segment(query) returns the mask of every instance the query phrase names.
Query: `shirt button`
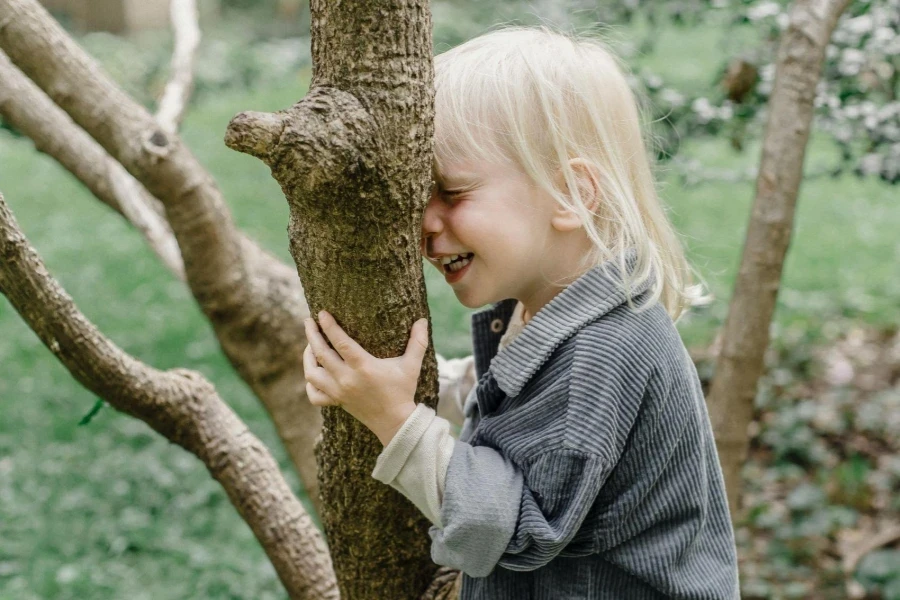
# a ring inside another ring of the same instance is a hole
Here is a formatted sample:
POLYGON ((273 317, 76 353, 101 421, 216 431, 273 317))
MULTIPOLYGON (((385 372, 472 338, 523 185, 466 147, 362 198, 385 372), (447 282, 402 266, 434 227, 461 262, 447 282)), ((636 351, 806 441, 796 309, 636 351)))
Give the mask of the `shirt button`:
POLYGON ((493 320, 490 325, 491 331, 495 333, 501 333, 504 324, 502 320, 498 318, 493 320))

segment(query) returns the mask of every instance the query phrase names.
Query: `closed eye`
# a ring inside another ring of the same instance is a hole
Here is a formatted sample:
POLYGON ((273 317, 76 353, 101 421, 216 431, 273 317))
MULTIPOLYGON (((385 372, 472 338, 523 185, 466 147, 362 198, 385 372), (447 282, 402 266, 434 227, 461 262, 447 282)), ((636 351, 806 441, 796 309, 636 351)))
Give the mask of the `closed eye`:
POLYGON ((442 201, 447 204, 454 204, 458 202, 462 199, 464 192, 460 191, 441 191, 439 196, 442 201))
POLYGON ((469 189, 453 189, 449 190, 443 190, 442 194, 449 198, 457 199, 461 196, 469 192, 469 189))

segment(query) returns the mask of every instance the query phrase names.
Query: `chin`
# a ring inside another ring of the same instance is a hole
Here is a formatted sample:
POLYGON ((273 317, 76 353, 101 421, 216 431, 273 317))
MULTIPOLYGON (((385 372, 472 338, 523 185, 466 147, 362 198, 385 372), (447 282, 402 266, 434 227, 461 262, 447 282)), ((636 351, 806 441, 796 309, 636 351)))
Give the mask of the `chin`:
POLYGON ((458 301, 464 306, 469 309, 476 309, 486 305, 482 302, 473 301, 468 299, 464 296, 457 295, 458 301))
POLYGON ((483 295, 467 294, 465 291, 453 289, 459 302, 468 309, 477 309, 491 305, 503 299, 504 298, 497 299, 495 300, 489 297, 483 295))
POLYGON ((476 309, 486 305, 485 301, 476 297, 461 290, 453 289, 454 292, 458 301, 464 306, 469 309, 476 309))

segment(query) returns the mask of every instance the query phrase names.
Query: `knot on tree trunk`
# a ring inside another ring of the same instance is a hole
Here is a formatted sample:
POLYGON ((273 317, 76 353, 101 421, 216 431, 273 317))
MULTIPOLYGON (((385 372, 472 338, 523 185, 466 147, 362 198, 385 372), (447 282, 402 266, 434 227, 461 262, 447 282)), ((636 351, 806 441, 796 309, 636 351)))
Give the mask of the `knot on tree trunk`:
POLYGON ((241 112, 229 122, 224 141, 232 149, 255 156, 267 164, 291 202, 314 202, 322 190, 333 190, 335 185, 345 184, 348 178, 356 184, 367 178, 365 174, 376 172, 378 149, 376 142, 377 122, 355 95, 332 87, 316 86, 302 99, 289 109, 275 113, 241 112), (302 199, 296 192, 303 190, 302 199))
POLYGON ((267 113, 251 111, 244 111, 233 117, 227 128, 224 142, 230 148, 254 156, 268 163, 268 156, 276 149, 284 127, 284 113, 267 113))

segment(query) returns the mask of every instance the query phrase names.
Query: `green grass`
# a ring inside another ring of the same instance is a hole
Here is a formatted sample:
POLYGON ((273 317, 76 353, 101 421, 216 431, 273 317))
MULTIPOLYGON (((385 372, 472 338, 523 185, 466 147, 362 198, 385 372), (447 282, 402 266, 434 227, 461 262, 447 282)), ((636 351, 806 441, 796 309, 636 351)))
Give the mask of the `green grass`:
MULTIPOLYGON (((96 399, 75 383, 3 299, 0 309, 0 600, 91 598, 284 598, 273 570, 252 535, 198 461, 131 418, 105 408, 85 427, 75 425, 96 399)), ((23 140, 0 131, 0 186, 26 234, 83 311, 120 347, 157 368, 184 367, 200 370, 277 457, 295 490, 302 493, 267 416, 221 355, 209 327, 182 285, 169 276, 136 233, 88 194, 73 178, 23 140)), ((900 208, 895 187, 845 176, 804 182, 774 327, 782 343, 809 338, 855 321, 898 325, 900 208)), ((223 189, 239 226, 287 262, 287 207, 278 187, 260 161, 227 150, 221 141, 228 121, 239 110, 276 110, 298 100, 306 90, 304 77, 277 88, 228 93, 192 109, 184 126, 184 138, 223 189)), ((684 190, 668 177, 661 193, 698 269, 707 279, 718 301, 683 320, 679 325, 688 345, 709 343, 724 316, 739 258, 753 190, 752 183, 708 183, 684 190)), ((458 304, 449 289, 431 269, 427 284, 438 351, 456 357, 469 351, 468 311, 458 304)), ((758 145, 736 156, 723 141, 688 141, 683 152, 712 168, 736 168, 757 162, 758 145)), ((668 68, 688 83, 707 71, 678 70, 677 57, 654 57, 659 72, 668 68)), ((812 167, 831 158, 827 140, 815 139, 807 162, 812 167)), ((666 35, 658 43, 672 52, 687 38, 666 35)))

